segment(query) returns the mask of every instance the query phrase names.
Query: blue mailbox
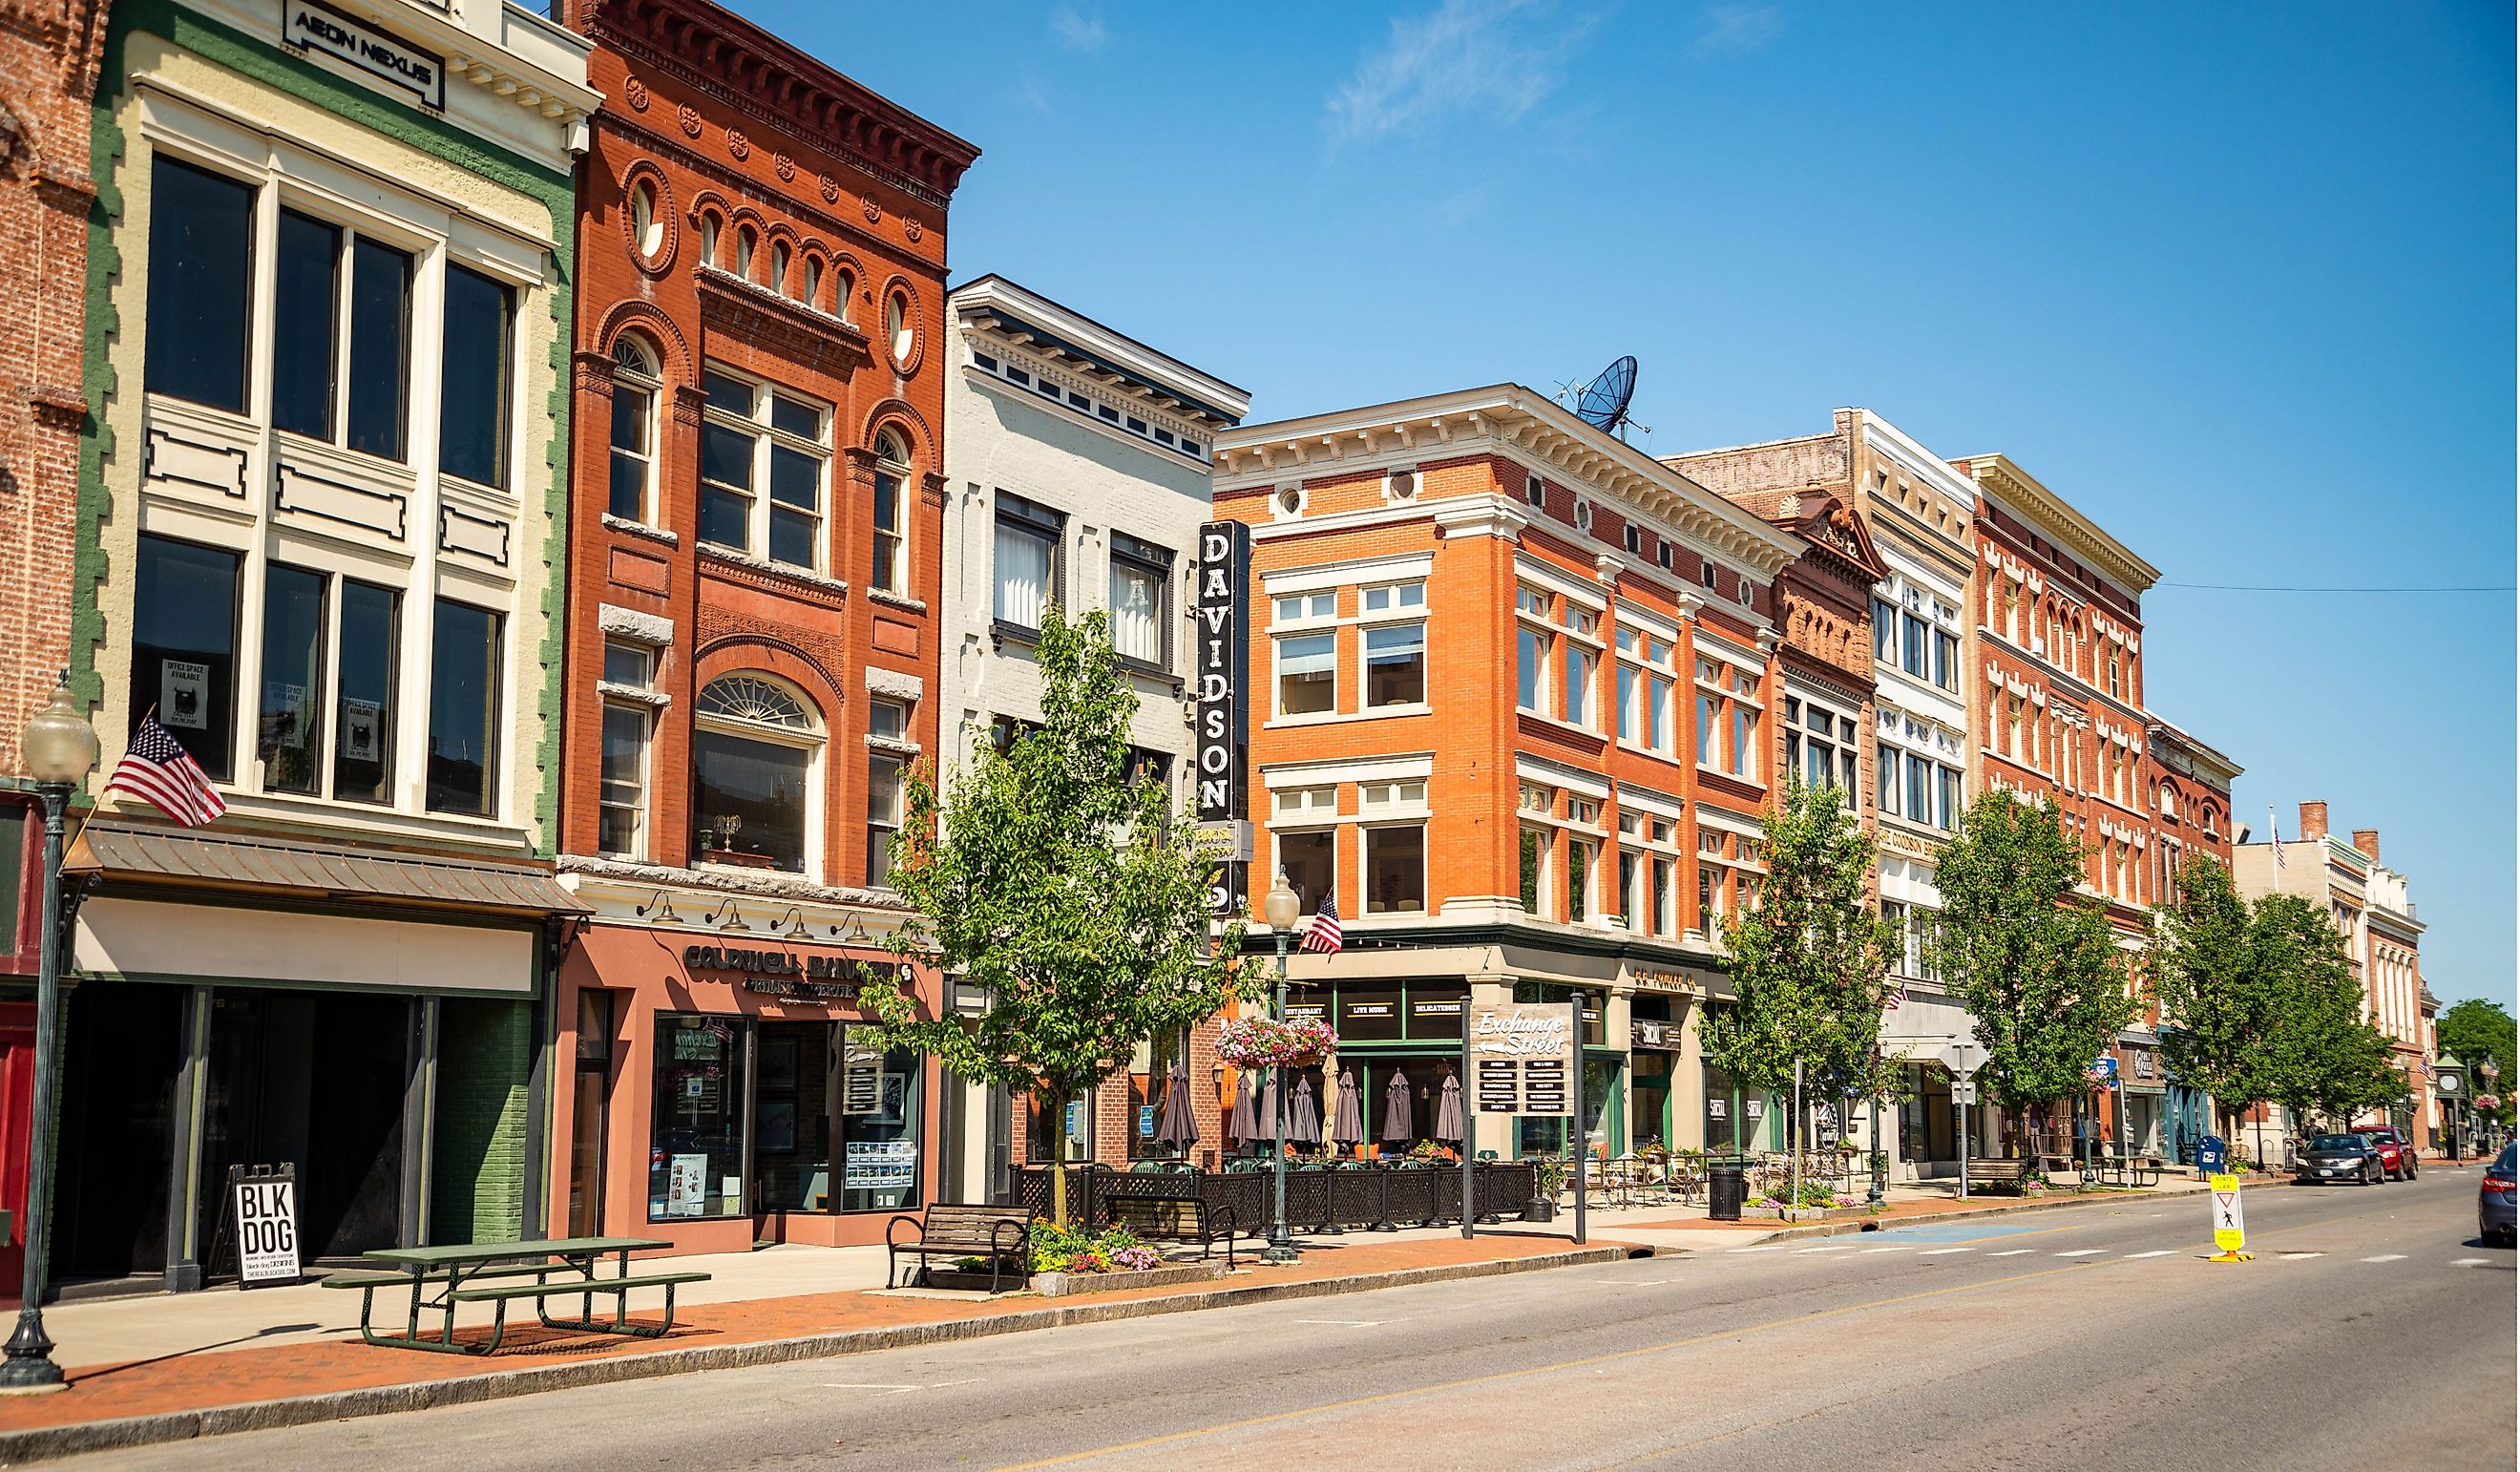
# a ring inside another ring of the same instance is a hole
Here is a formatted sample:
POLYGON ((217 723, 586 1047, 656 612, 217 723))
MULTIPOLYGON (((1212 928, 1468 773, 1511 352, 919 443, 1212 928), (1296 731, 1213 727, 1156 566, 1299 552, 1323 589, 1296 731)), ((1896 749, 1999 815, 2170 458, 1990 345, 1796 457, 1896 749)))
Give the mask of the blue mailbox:
POLYGON ((2197 1164, 2200 1171, 2208 1175, 2222 1173, 2227 1169, 2228 1149, 2226 1140, 2219 1136, 2207 1135, 2199 1139, 2197 1147, 2197 1164))

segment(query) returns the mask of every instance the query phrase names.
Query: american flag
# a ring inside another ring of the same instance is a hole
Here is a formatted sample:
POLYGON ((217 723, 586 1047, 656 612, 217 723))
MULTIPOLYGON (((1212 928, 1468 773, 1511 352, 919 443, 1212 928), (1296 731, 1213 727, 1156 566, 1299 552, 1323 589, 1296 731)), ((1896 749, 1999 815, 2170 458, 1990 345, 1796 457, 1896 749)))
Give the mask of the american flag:
POLYGON ((105 788, 106 792, 122 791, 148 802, 184 826, 201 826, 222 815, 227 809, 205 773, 153 714, 144 717, 105 788))
POLYGON ((1299 947, 1299 951, 1326 954, 1336 954, 1342 949, 1343 933, 1332 897, 1326 894, 1316 914, 1305 930, 1299 947))
POLYGON ((2279 870, 2283 870, 2286 864, 2283 844, 2279 827, 2276 823, 2274 806, 2271 805, 2269 814, 2270 822, 2270 838, 2272 842, 2275 867, 2279 870))

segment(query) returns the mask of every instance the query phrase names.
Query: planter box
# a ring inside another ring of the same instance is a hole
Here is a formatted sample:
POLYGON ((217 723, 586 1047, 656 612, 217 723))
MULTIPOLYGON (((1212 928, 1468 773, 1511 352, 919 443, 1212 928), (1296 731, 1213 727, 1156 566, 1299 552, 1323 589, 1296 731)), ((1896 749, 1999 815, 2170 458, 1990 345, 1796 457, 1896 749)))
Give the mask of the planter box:
POLYGON ((1164 1286, 1216 1279, 1226 1276, 1226 1265, 1220 1260, 1143 1271, 1094 1273, 1046 1272, 1034 1274, 1030 1280, 1031 1291, 1041 1296, 1051 1297, 1164 1286))

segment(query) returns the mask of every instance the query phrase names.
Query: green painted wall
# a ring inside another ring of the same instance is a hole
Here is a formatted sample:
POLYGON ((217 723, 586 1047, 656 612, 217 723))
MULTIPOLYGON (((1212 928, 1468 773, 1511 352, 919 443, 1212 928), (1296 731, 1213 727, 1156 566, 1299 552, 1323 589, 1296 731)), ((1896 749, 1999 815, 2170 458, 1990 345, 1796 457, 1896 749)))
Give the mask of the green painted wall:
POLYGON ((440 1004, 429 1235, 431 1245, 518 1240, 533 1163, 526 1159, 527 1070, 532 1047, 530 1003, 449 998, 440 1004))

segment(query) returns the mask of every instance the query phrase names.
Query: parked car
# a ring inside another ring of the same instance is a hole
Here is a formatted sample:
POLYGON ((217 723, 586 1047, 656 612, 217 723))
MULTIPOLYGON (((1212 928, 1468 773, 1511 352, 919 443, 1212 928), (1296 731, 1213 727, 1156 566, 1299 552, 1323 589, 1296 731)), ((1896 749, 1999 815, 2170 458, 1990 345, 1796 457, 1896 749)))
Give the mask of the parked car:
POLYGON ((2406 1137, 2393 1127, 2374 1127, 2356 1132, 2370 1137, 2380 1148, 2383 1164, 2390 1176, 2401 1181, 2414 1180, 2418 1166, 2417 1153, 2406 1137))
POLYGON ((2515 1171, 2520 1169, 2514 1162, 2520 1147, 2507 1143, 2486 1171, 2481 1182, 2478 1214, 2479 1235, 2487 1243, 2510 1247, 2515 1245, 2515 1171))
POLYGON ((2377 1143, 2365 1134, 2324 1134, 2312 1137, 2300 1154, 2296 1170, 2296 1183, 2318 1183, 2349 1181, 2361 1184, 2379 1184, 2387 1175, 2377 1143))

